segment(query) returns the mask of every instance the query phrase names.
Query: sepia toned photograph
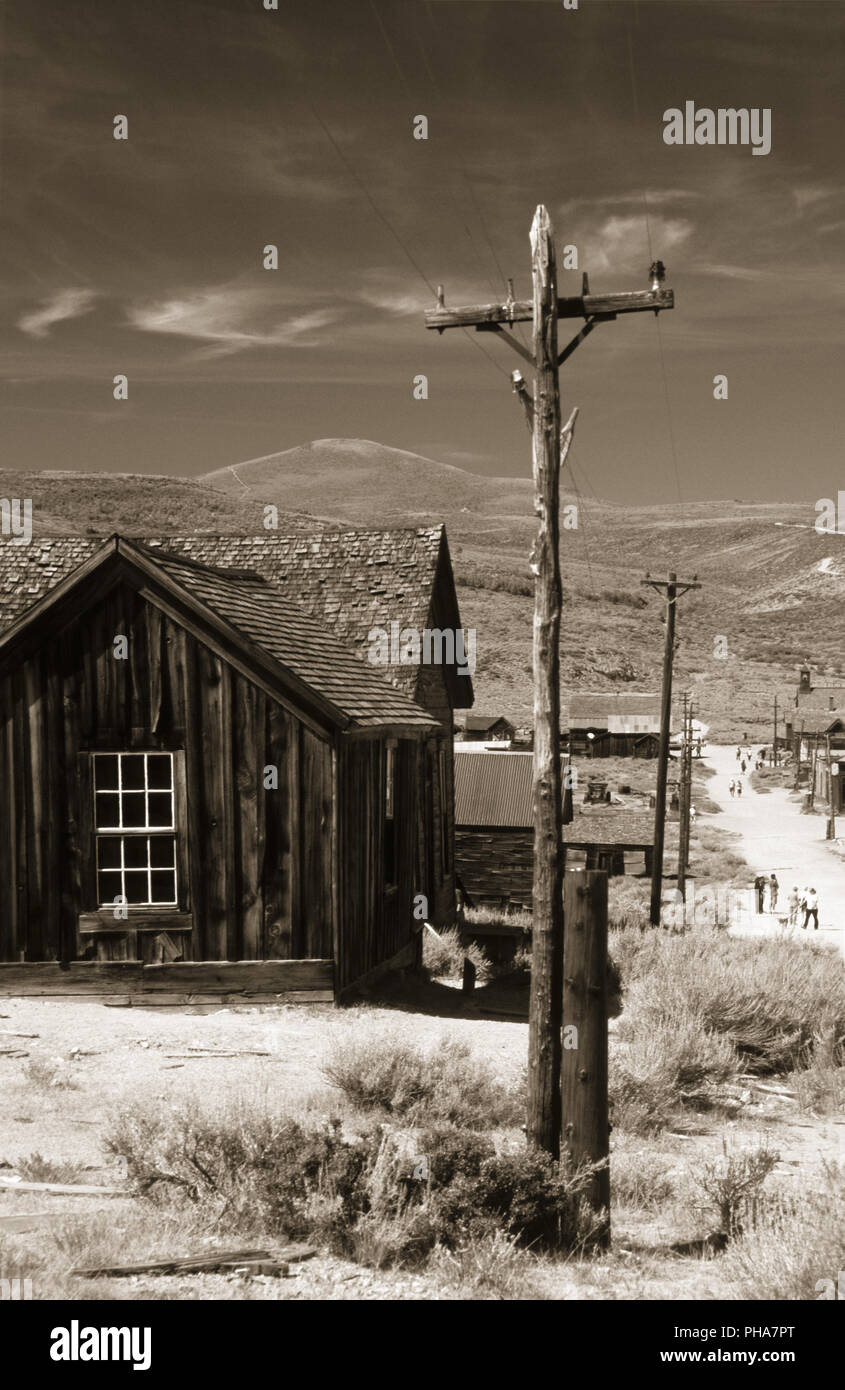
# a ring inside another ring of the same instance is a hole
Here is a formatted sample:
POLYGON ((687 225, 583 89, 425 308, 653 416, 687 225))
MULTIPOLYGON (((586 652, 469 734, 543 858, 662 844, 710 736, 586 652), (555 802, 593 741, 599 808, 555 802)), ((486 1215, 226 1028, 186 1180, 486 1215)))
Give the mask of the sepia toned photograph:
POLYGON ((832 1309, 845 1295, 845 485, 842 408, 845 361, 845 2, 819 0, 0 0, 0 357, 0 1317, 31 1320, 32 1369, 61 1378, 71 1363, 203 1377, 280 1330, 278 1303, 566 1303, 600 1337, 608 1304, 626 1305, 608 1364, 649 1372, 665 1363, 787 1364, 806 1376, 832 1343, 832 1309), (189 1303, 208 1336, 184 1336, 176 1314, 189 1303))

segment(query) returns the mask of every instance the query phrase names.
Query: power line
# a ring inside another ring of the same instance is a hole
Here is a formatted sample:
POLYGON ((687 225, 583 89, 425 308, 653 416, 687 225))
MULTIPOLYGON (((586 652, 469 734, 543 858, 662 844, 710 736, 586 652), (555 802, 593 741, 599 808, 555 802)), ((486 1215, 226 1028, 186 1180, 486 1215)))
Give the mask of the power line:
MULTIPOLYGON (((347 159, 330 130, 313 106, 309 106, 310 112, 323 131, 345 168, 364 196, 375 214, 399 246, 405 256, 435 298, 436 289, 396 229, 375 201, 354 167, 347 159)), ((509 376, 505 368, 490 355, 479 341, 464 329, 465 335, 492 364, 499 371, 505 376, 509 376)))

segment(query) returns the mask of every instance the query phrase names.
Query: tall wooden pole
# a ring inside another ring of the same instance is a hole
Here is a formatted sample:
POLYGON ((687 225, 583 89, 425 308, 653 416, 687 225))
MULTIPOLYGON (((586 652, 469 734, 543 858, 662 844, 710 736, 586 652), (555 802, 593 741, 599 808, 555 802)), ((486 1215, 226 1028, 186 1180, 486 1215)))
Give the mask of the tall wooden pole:
POLYGON ((587 275, 583 274, 581 295, 558 298, 552 229, 546 208, 538 206, 531 228, 533 300, 516 300, 509 280, 507 298, 501 303, 447 308, 442 287, 438 288, 436 307, 425 314, 426 328, 440 333, 453 327, 499 335, 536 373, 532 397, 519 371, 512 374, 513 385, 532 431, 535 505, 540 524, 531 566, 535 577, 534 647, 534 846, 533 955, 529 1025, 528 1140, 558 1158, 560 1149, 560 1077, 563 932, 561 814, 561 774, 559 748, 559 642, 561 601, 558 518, 560 460, 571 442, 575 411, 564 429, 561 445, 558 370, 599 323, 613 322, 619 314, 663 311, 674 307, 673 292, 662 287, 666 272, 662 261, 656 260, 649 269, 650 290, 600 295, 591 294, 587 275), (584 324, 562 351, 558 351, 557 319, 583 318, 584 324), (533 353, 512 335, 513 324, 532 321, 533 353))
POLYGON ((680 813, 677 888, 682 900, 682 921, 685 925, 686 874, 689 850, 691 791, 691 706, 688 692, 684 692, 683 737, 679 794, 679 809, 680 813))
POLYGON ((559 644, 562 595, 559 560, 560 405, 558 375, 556 262, 551 223, 543 205, 536 209, 531 231, 533 298, 533 341, 535 373, 533 400, 533 461, 534 505, 539 525, 532 559, 535 599, 533 630, 534 714, 533 784, 534 844, 532 959, 529 1023, 527 1134, 529 1142, 559 1157, 561 1112, 560 1087, 563 964, 562 821, 560 738, 559 644))
POLYGON ((666 589, 666 616, 661 707, 661 722, 658 759, 656 799, 654 831, 654 852, 651 889, 650 921, 653 926, 660 925, 665 830, 666 798, 671 720, 671 705, 676 613, 677 575, 671 572, 666 589))
POLYGON ((610 1198, 608 1090, 607 917, 607 872, 567 868, 564 878, 566 932, 564 946, 564 979, 563 1002, 564 1044, 562 1054, 561 1087, 564 1122, 562 1146, 569 1162, 574 1168, 583 1162, 606 1164, 592 1179, 587 1196, 594 1211, 608 1212, 596 1241, 604 1247, 610 1242, 610 1198))
POLYGON ((829 810, 829 815, 828 838, 832 839, 836 839, 835 822, 835 806, 834 779, 832 769, 833 764, 832 760, 830 735, 826 734, 826 746, 828 770, 829 798, 828 796, 829 810))
POLYGON ((778 700, 776 694, 774 698, 773 738, 773 765, 777 767, 778 763, 778 700))

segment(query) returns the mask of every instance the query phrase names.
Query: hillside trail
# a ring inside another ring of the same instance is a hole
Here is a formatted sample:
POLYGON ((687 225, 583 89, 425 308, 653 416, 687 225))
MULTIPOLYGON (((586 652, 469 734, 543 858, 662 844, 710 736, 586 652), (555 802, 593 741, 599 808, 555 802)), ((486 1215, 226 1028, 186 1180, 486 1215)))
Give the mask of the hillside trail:
POLYGON ((707 784, 707 795, 722 808, 718 812, 701 816, 701 822, 738 836, 738 849, 749 865, 750 877, 775 873, 779 883, 778 912, 757 914, 752 890, 740 896, 746 901, 730 929, 733 935, 778 935, 782 930, 777 919, 788 911, 787 900, 793 885, 800 891, 814 886, 819 900, 819 931, 800 928, 804 913, 799 913, 799 926, 787 929, 791 936, 835 944, 845 955, 845 865, 825 843, 826 818, 822 815, 802 814, 798 803, 787 788, 777 787, 762 793, 752 789, 750 774, 741 775, 736 757, 736 746, 709 745, 702 760, 713 768, 715 775, 707 784), (739 775, 743 785, 741 797, 730 798, 729 780, 739 775))

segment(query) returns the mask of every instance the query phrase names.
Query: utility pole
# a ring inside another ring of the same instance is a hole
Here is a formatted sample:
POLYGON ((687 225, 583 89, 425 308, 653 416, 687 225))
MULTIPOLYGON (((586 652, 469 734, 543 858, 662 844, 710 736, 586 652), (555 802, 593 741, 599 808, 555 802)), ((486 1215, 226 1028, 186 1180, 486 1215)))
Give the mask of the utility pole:
POLYGON ((511 378, 532 433, 534 500, 539 525, 531 565, 534 576, 534 741, 533 764, 534 849, 532 960, 530 1001, 527 1140, 556 1158, 560 1155, 563 956, 562 807, 561 803, 559 641, 562 598, 559 562, 559 472, 574 431, 575 411, 562 433, 560 426, 559 368, 599 323, 615 320, 618 314, 674 308, 674 295, 661 287, 666 273, 662 261, 652 263, 650 291, 592 296, 585 273, 580 297, 558 298, 553 230, 546 208, 540 204, 535 212, 530 233, 533 299, 516 301, 510 280, 506 302, 446 309, 442 285, 438 288, 436 308, 425 313, 427 329, 467 328, 499 334, 534 370, 533 394, 517 370, 511 378), (558 319, 583 318, 583 327, 563 349, 558 351, 558 319), (531 352, 510 331, 516 322, 532 323, 531 352))
POLYGON ((695 577, 690 581, 679 581, 673 571, 666 580, 654 580, 648 575, 640 583, 666 593, 666 617, 661 708, 661 725, 658 758, 650 916, 652 926, 660 925, 665 830, 666 796, 671 725, 671 704, 673 665, 675 645, 675 619, 677 599, 690 590, 702 587, 695 577))
POLYGON ((683 739, 681 759, 679 844, 677 886, 682 900, 684 923, 685 919, 686 875, 688 867, 691 814, 692 748, 692 704, 689 692, 684 692, 683 739))
POLYGON ((778 703, 777 694, 774 697, 774 714, 773 737, 773 766, 778 766, 778 703))
POLYGON ((828 770, 829 798, 829 822, 827 839, 836 839, 835 822, 835 804, 833 766, 831 750, 830 734, 826 734, 826 743, 828 770))

